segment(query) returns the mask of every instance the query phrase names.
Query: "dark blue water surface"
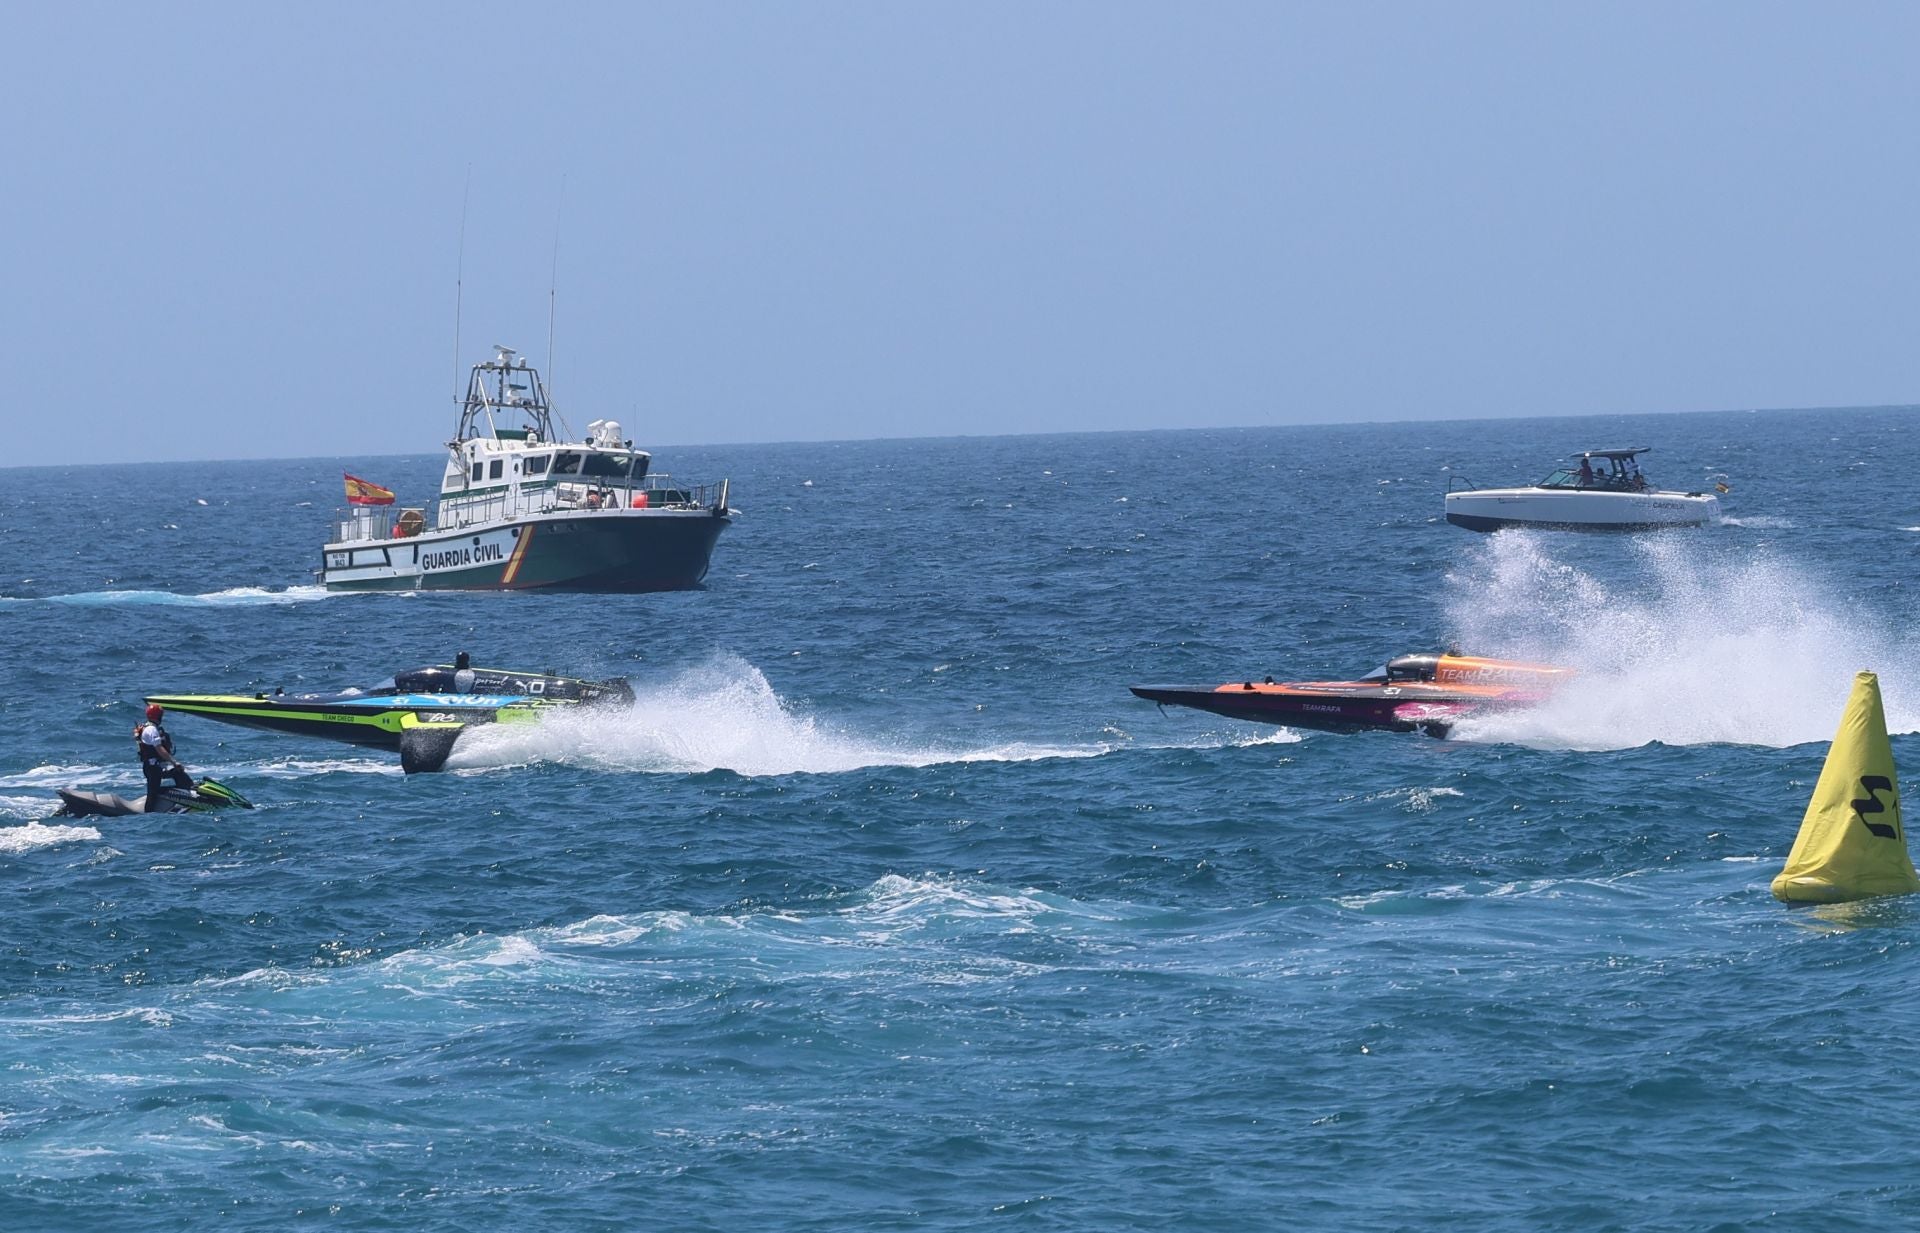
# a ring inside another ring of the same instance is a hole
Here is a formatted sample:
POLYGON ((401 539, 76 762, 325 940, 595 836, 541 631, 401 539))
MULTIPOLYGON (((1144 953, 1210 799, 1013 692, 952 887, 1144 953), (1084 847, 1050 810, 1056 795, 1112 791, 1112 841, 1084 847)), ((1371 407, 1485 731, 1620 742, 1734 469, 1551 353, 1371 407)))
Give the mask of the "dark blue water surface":
MULTIPOLYGON (((1920 1128, 1920 899, 1792 911, 1769 897, 1856 669, 1879 671, 1893 728, 1920 730, 1920 419, 1876 410, 733 447, 665 451, 656 465, 696 480, 730 476, 743 515, 721 542, 706 591, 671 595, 326 595, 311 578, 345 469, 425 499, 438 457, 0 470, 0 1229, 662 1229, 1885 1228, 1915 1219, 1920 1128), (467 737, 449 774, 403 777, 391 757, 176 717, 181 756, 256 800, 255 812, 118 820, 52 818, 55 785, 138 791, 129 735, 142 694, 358 685, 468 649, 476 661, 633 678, 634 709, 467 737), (1337 678, 1447 644, 1574 665, 1583 675, 1542 711, 1466 725, 1458 738, 1297 733, 1153 708, 1128 683, 1337 678), (1663 536, 1471 535, 1440 520, 1447 479, 1532 480, 1576 448, 1649 443, 1655 481, 1691 489, 1728 476, 1727 525, 1663 536)), ((1920 769, 1920 736, 1895 736, 1896 757, 1920 769)))

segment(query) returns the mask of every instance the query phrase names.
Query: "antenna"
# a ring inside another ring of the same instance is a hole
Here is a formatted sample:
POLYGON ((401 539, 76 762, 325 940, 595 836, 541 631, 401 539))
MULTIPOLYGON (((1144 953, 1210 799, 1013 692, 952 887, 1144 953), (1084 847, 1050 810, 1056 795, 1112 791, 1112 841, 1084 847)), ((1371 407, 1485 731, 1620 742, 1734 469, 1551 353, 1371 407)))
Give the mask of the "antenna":
POLYGON ((464 266, 464 243, 471 183, 471 162, 467 166, 463 197, 456 282, 456 314, 452 371, 455 402, 464 402, 464 397, 460 387, 460 355, 461 313, 464 266))
POLYGON ((565 174, 563 173, 556 205, 556 219, 554 233, 550 279, 548 353, 546 367, 546 390, 548 402, 552 404, 552 391, 554 383, 554 330, 557 284, 557 265, 561 216, 564 204, 565 174))

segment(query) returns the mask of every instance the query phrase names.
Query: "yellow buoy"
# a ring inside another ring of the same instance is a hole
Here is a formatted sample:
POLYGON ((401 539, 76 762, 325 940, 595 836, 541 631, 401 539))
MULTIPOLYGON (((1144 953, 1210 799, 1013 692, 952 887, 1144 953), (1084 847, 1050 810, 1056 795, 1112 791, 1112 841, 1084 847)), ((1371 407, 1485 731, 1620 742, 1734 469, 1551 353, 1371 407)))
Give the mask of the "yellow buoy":
POLYGON ((1784 902, 1829 903, 1920 892, 1920 880, 1908 852, 1901 814, 1897 777, 1876 675, 1867 671, 1856 674, 1847 706, 1784 869, 1772 882, 1772 893, 1784 902))

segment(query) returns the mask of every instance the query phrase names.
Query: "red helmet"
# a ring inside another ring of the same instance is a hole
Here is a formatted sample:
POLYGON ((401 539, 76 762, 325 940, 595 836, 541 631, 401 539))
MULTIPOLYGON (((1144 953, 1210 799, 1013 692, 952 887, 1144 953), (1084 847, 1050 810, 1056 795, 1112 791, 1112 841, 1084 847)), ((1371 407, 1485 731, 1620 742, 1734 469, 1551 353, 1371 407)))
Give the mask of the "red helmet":
POLYGON ((162 707, 158 703, 147 705, 145 713, 146 717, 149 721, 158 722, 162 717, 164 712, 162 707))

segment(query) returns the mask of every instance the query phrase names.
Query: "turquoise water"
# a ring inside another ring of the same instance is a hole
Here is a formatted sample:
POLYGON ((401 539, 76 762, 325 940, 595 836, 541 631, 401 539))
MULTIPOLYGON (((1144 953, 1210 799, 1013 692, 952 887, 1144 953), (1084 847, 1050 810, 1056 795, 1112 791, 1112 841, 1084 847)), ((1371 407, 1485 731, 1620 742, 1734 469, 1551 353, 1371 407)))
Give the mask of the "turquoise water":
POLYGON ((1920 900, 1790 911, 1769 896, 1856 669, 1879 671, 1910 801, 1919 760, 1920 421, 1903 412, 1708 415, 665 450, 663 468, 731 479, 744 514, 721 541, 705 592, 661 596, 326 595, 310 579, 344 470, 424 496, 439 471, 434 457, 0 471, 0 1228, 670 1229, 1883 1228, 1911 1220, 1920 900), (216 818, 54 819, 53 786, 138 790, 128 739, 142 693, 362 684, 463 649, 486 662, 633 678, 636 707, 468 740, 445 775, 403 777, 392 757, 176 718, 180 754, 261 806, 216 818), (1458 738, 1297 733, 1152 707, 1128 683, 1341 677, 1447 643, 1580 667, 1579 681, 1542 711, 1466 725, 1458 738), (1471 535, 1439 521, 1450 472, 1486 483, 1536 478, 1573 449, 1650 442, 1655 481, 1680 488, 1728 475, 1727 526, 1665 536, 1471 535))

